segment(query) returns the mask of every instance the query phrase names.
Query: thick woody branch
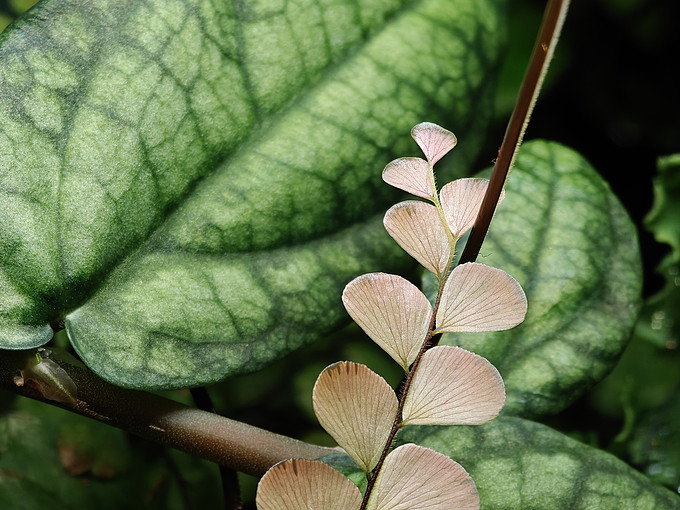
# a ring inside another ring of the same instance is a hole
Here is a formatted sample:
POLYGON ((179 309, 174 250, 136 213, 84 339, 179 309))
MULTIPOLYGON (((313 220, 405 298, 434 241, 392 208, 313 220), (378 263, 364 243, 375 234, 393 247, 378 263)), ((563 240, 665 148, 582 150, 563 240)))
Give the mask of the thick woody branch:
POLYGON ((0 356, 0 388, 58 406, 129 432, 141 437, 188 453, 254 476, 261 476, 275 463, 290 458, 316 459, 337 451, 329 448, 313 445, 261 429, 208 412, 202 411, 150 393, 120 388, 107 383, 88 370, 61 360, 54 360, 74 382, 77 388, 76 399, 49 400, 32 384, 17 385, 17 378, 26 365, 28 360, 35 356, 35 350, 29 351, 3 351, 0 356))

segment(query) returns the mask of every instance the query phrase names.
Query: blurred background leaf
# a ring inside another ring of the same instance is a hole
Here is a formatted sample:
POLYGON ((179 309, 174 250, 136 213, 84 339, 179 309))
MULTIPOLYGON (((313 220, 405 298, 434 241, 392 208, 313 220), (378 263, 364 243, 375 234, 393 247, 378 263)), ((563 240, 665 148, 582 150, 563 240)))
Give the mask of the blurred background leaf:
POLYGON ((633 339, 614 372, 594 390, 589 403, 595 411, 615 421, 624 420, 619 432, 607 445, 608 438, 600 433, 597 442, 625 458, 659 482, 673 488, 680 488, 680 348, 680 321, 678 315, 680 311, 680 154, 659 158, 659 175, 654 181, 655 202, 644 222, 658 242, 668 244, 671 249, 657 268, 666 281, 663 289, 648 298, 638 320, 633 339))
POLYGON ((34 5, 39 0, 2 0, 0 3, 0 32, 17 17, 34 5))
POLYGON ((141 441, 109 426, 33 400, 23 398, 18 400, 12 411, 0 407, 0 508, 16 510, 53 509, 94 509, 145 508, 163 510, 211 509, 223 508, 219 486, 219 474, 215 465, 179 452, 141 441))

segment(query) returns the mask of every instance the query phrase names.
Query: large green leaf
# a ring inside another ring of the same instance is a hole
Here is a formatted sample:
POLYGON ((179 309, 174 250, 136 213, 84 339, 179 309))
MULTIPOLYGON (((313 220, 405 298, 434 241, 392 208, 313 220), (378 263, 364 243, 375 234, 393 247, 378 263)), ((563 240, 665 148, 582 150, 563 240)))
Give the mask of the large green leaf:
POLYGON ((40 345, 51 338, 50 323, 64 319, 73 345, 89 366, 109 380, 125 386, 150 388, 187 386, 213 382, 235 372, 253 369, 344 321, 338 296, 344 283, 361 272, 393 269, 406 261, 375 220, 362 224, 395 197, 380 180, 380 170, 392 157, 415 151, 407 131, 423 118, 448 125, 465 141, 461 167, 469 160, 484 122, 499 46, 501 0, 230 2, 216 1, 46 0, 0 35, 0 345, 10 349, 40 345))
POLYGON ((0 508, 18 510, 107 509, 138 508, 183 510, 187 507, 209 509, 224 508, 221 501, 218 470, 215 465, 176 451, 169 451, 164 455, 163 448, 133 441, 122 431, 52 406, 28 399, 17 399, 15 409, 4 411, 0 416, 0 508))
POLYGON ((443 342, 460 345, 488 358, 502 373, 508 392, 505 413, 530 416, 556 412, 564 408, 610 370, 629 339, 640 304, 641 284, 641 267, 636 232, 627 214, 608 186, 581 156, 555 143, 536 141, 523 145, 506 188, 506 197, 497 212, 478 261, 504 269, 519 280, 526 292, 529 305, 526 320, 520 326, 505 332, 446 335, 443 342))
POLYGON ((655 510, 680 508, 680 497, 659 486, 612 455, 585 445, 541 424, 519 418, 502 417, 480 427, 407 427, 399 438, 400 442, 414 442, 449 455, 469 471, 478 488, 483 509, 576 510, 580 509, 655 510))

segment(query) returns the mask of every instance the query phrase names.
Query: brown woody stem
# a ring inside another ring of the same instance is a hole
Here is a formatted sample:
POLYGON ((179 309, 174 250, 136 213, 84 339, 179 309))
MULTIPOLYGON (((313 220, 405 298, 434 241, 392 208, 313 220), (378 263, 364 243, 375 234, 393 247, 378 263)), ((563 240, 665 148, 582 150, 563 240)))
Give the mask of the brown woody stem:
POLYGON ((35 350, 27 351, 3 351, 0 357, 0 388, 52 404, 122 429, 143 438, 168 446, 254 476, 261 476, 275 463, 290 458, 317 459, 337 451, 333 449, 310 444, 280 435, 208 412, 187 406, 151 393, 124 389, 107 383, 88 370, 61 360, 55 359, 77 386, 77 399, 72 402, 59 402, 47 399, 30 385, 18 386, 14 378, 26 365, 26 359, 35 356, 35 350))
POLYGON ((487 232, 508 174, 518 151, 551 59, 568 9, 569 0, 550 0, 546 8, 537 40, 517 98, 516 104, 506 130, 494 167, 490 182, 474 225, 461 257, 459 263, 474 262, 478 255, 487 232))

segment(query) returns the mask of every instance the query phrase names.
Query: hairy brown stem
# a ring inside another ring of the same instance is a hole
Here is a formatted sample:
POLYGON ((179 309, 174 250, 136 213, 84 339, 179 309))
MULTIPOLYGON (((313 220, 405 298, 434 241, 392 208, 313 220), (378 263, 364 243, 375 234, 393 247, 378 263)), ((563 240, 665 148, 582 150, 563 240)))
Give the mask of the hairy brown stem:
POLYGON ((61 360, 55 359, 77 386, 77 398, 73 401, 60 402, 45 398, 42 394, 30 385, 17 386, 15 378, 26 366, 26 360, 36 355, 35 350, 25 351, 3 351, 0 356, 0 388, 48 403, 119 428, 146 439, 165 445, 254 476, 262 476, 271 466, 280 461, 291 458, 317 459, 337 451, 330 448, 313 445, 178 403, 151 393, 124 389, 107 383, 86 369, 61 360))
POLYGON ((515 106, 504 136, 487 190, 474 225, 460 259, 458 263, 475 262, 487 232, 508 174, 518 151, 555 48, 568 7, 569 0, 550 0, 545 10, 542 23, 529 64, 522 83, 515 106))

